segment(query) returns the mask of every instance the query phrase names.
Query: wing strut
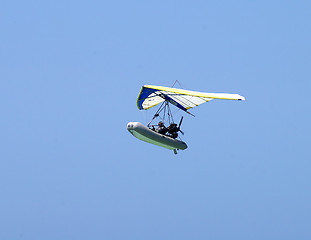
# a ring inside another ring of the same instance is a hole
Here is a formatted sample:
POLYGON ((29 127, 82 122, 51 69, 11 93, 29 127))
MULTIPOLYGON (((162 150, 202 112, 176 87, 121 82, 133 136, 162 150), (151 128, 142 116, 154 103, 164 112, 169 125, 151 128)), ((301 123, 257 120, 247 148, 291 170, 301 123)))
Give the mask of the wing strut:
POLYGON ((147 125, 147 127, 150 127, 150 125, 153 121, 155 118, 159 117, 161 112, 163 112, 162 117, 163 122, 164 122, 167 115, 168 119, 169 124, 170 123, 174 122, 173 115, 169 104, 169 100, 165 100, 160 106, 151 120, 147 125))

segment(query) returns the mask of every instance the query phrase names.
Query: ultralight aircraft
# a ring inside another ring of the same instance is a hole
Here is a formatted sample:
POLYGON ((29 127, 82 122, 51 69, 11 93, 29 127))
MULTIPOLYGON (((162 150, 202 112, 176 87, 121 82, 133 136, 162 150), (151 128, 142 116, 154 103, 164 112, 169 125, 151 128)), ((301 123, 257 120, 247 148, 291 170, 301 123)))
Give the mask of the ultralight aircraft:
POLYGON ((180 129, 183 120, 183 116, 178 125, 174 122, 170 104, 193 116, 195 116, 187 110, 214 99, 241 100, 245 100, 245 98, 239 94, 217 93, 207 93, 173 88, 160 86, 148 85, 144 85, 141 90, 137 100, 137 105, 139 110, 147 110, 159 104, 161 104, 151 120, 146 126, 139 122, 129 122, 127 125, 127 129, 132 135, 141 140, 159 146, 172 150, 177 154, 177 150, 183 150, 187 149, 187 144, 181 140, 177 139, 177 132, 183 133, 180 129), (151 123, 159 116, 164 122, 166 118, 169 125, 169 128, 162 127, 165 131, 162 132, 155 128, 151 123))

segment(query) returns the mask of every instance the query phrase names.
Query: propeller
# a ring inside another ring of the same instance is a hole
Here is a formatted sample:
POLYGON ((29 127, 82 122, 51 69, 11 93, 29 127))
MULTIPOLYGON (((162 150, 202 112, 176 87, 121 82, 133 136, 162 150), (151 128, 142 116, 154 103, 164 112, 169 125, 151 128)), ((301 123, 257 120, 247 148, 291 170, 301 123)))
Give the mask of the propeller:
POLYGON ((180 130, 180 126, 181 126, 183 120, 183 116, 182 116, 178 127, 178 131, 180 131, 184 136, 184 132, 180 130))

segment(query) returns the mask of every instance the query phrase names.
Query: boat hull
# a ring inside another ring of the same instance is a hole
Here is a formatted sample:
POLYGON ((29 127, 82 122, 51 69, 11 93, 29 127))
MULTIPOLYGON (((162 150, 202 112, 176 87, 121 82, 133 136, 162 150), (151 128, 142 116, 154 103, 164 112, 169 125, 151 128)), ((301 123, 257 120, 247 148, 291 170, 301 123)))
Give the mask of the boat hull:
POLYGON ((186 143, 182 141, 175 139, 172 138, 168 136, 160 134, 148 128, 139 122, 129 122, 127 125, 127 129, 132 135, 141 140, 152 144, 166 148, 172 150, 178 149, 179 150, 185 150, 187 147, 186 143))

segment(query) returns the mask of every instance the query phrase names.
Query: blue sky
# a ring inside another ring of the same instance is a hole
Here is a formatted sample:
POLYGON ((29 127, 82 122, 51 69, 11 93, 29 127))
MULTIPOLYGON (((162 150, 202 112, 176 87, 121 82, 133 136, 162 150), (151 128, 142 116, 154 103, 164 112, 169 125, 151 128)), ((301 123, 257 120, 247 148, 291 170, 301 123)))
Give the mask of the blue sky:
POLYGON ((0 213, 0 239, 240 239, 311 239, 310 119, 311 53, 310 1, 114 1, 11 1, 3 0, 0 9, 0 80, 1 137, 0 142, 0 213), (182 128, 185 133, 183 137, 189 148, 175 156, 171 151, 139 141, 126 130, 126 123, 135 120, 147 124, 154 112, 137 110, 136 99, 143 84, 171 86, 177 78, 183 88, 197 91, 238 93, 246 97, 246 102, 214 100, 192 110, 196 117, 185 116, 182 128))

